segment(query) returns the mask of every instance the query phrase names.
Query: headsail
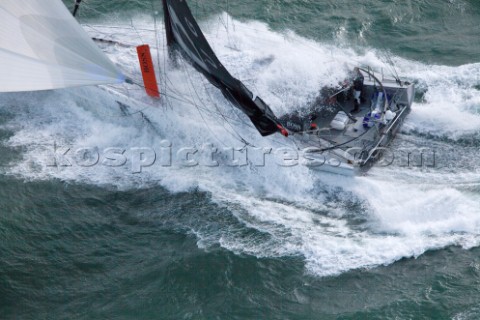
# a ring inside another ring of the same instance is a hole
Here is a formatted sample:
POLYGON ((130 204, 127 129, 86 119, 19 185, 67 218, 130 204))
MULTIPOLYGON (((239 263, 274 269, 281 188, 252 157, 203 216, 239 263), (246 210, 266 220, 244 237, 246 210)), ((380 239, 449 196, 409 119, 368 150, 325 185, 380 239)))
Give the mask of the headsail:
POLYGON ((284 135, 288 135, 287 131, 283 128, 269 107, 263 100, 258 97, 254 97, 250 90, 247 89, 242 82, 232 76, 226 69, 218 59, 210 46, 193 16, 187 4, 186 0, 162 0, 164 7, 167 36, 168 45, 177 45, 181 51, 191 62, 195 68, 199 71, 214 85, 220 89, 225 97, 234 105, 248 115, 252 122, 263 137, 281 131, 284 135))
POLYGON ((113 64, 97 47, 72 16, 61 0, 0 0, 0 92, 31 91, 61 88, 86 85, 95 85, 111 83, 118 83, 124 81, 124 77, 113 64))

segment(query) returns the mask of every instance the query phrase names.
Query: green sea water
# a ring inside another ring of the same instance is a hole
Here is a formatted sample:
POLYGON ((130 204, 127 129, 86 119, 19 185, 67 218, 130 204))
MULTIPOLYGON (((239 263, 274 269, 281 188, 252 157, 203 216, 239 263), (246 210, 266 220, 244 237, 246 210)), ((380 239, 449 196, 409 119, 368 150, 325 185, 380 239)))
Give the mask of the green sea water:
MULTIPOLYGON (((102 180, 102 171, 87 179, 74 172, 68 175, 30 175, 28 171, 37 172, 34 159, 24 161, 34 136, 81 135, 88 121, 92 127, 111 126, 110 122, 97 120, 76 95, 47 93, 9 95, 0 98, 0 319, 441 319, 480 319, 480 254, 477 209, 480 205, 480 181, 477 167, 466 170, 456 169, 477 156, 479 126, 474 122, 480 111, 480 81, 473 73, 480 70, 480 2, 476 0, 404 1, 249 0, 239 1, 212 0, 190 1, 192 10, 201 22, 225 11, 238 23, 264 22, 275 35, 291 30, 301 37, 326 46, 354 51, 359 56, 378 49, 408 61, 412 68, 418 65, 440 68, 467 92, 460 99, 469 103, 452 107, 445 117, 466 116, 468 130, 445 131, 441 125, 426 133, 419 127, 430 123, 423 120, 421 110, 412 110, 412 119, 398 145, 426 143, 462 147, 461 161, 434 176, 422 178, 422 172, 400 171, 404 174, 420 175, 400 186, 398 192, 418 188, 419 193, 412 192, 389 218, 402 224, 402 214, 413 223, 411 228, 426 221, 415 216, 424 213, 431 225, 412 239, 405 235, 405 251, 402 245, 401 231, 373 227, 395 202, 385 203, 385 213, 375 202, 384 190, 395 189, 396 179, 363 177, 362 187, 372 188, 372 196, 364 196, 365 189, 353 191, 336 185, 332 178, 310 195, 328 203, 326 209, 285 197, 272 196, 276 191, 265 192, 245 208, 234 199, 237 194, 253 198, 243 185, 225 183, 220 175, 211 177, 218 180, 219 188, 205 188, 183 172, 175 172, 166 177, 144 176, 130 184, 102 180), (314 234, 299 244, 290 243, 323 223, 326 218, 344 222, 350 233, 339 239, 355 238, 358 256, 341 242, 324 242, 332 251, 323 253, 321 245, 309 247, 309 241, 317 241, 314 234), (57 114, 48 108, 35 108, 53 100, 63 101, 70 113, 57 114), (332 254, 331 263, 346 266, 335 272, 321 272, 330 266, 321 259, 332 254), (287 214, 273 221, 259 214, 258 209, 267 215, 286 210, 287 214), (459 227, 448 216, 472 219, 461 222, 473 228, 459 227), (53 132, 39 130, 47 123, 57 123, 53 132), (231 200, 223 200, 223 190, 232 189, 231 200), (370 217, 370 207, 374 207, 379 216, 370 217), (296 230, 296 219, 302 220, 302 229, 296 230), (425 197, 428 201, 408 202, 418 197, 425 197), (389 253, 399 250, 393 262, 389 253), (26 164, 20 170, 14 165, 19 162, 26 164), (389 242, 400 234, 400 242, 389 242), (64 120, 72 117, 76 126, 64 120), (443 219, 436 225, 436 215, 443 219)), ((150 1, 90 0, 81 10, 80 20, 101 24, 106 13, 116 19, 147 14, 161 6, 150 1)), ((434 85, 412 75, 419 85, 418 106, 425 102, 434 85)), ((135 128, 133 139, 146 136, 150 140, 150 133, 135 128)), ((267 179, 258 183, 261 190, 269 183, 267 179)), ((126 123, 118 120, 115 126, 126 127, 126 123)), ((395 169, 384 175, 395 175, 395 169)), ((451 90, 445 85, 441 92, 451 90)))

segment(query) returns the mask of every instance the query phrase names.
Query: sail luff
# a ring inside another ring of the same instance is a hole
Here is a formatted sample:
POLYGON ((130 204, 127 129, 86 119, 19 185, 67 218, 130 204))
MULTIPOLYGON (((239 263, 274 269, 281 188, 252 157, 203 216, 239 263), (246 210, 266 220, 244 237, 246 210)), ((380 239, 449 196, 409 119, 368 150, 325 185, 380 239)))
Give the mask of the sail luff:
POLYGON ((167 0, 162 0, 163 9, 164 13, 164 17, 166 34, 167 45, 169 48, 173 45, 174 41, 174 37, 171 24, 170 21, 170 16, 167 5, 167 0))

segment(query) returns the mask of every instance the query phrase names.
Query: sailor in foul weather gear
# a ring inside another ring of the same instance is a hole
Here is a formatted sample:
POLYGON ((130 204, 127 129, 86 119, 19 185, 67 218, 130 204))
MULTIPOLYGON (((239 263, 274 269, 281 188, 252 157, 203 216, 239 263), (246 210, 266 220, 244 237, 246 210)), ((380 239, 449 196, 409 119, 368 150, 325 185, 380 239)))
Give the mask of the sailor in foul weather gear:
POLYGON ((359 67, 355 67, 353 77, 353 88, 354 108, 351 112, 354 113, 360 111, 360 108, 362 92, 364 83, 364 77, 360 71, 359 67))

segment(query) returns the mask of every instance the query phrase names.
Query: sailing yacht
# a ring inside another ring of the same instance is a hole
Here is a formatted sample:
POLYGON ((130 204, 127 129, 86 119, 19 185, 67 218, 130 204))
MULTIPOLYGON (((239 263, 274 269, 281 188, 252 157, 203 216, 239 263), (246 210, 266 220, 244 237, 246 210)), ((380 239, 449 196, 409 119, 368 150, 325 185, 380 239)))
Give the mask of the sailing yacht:
POLYGON ((277 118, 271 109, 261 98, 252 94, 242 82, 232 77, 218 59, 208 43, 190 10, 185 0, 162 0, 164 10, 167 44, 170 50, 177 50, 216 87, 220 89, 227 100, 246 114, 262 136, 266 136, 279 133, 294 141, 298 149, 307 150, 311 157, 309 165, 312 169, 348 175, 362 174, 379 159, 394 138, 406 116, 410 111, 415 91, 414 84, 396 78, 392 79, 380 77, 368 68, 357 68, 362 78, 360 91, 361 99, 355 107, 356 114, 352 114, 351 109, 356 104, 352 85, 336 88, 322 88, 318 97, 313 104, 293 113, 277 118))
MULTIPOLYGON (((278 134, 291 141, 299 149, 306 150, 313 160, 308 164, 312 169, 350 175, 363 173, 377 161, 394 138, 406 116, 410 111, 415 91, 414 85, 397 77, 391 79, 378 75, 369 68, 358 68, 363 80, 361 87, 361 101, 355 104, 356 98, 351 85, 321 89, 315 103, 278 118, 265 101, 251 92, 244 83, 232 76, 216 56, 191 12, 186 0, 162 0, 167 46, 172 58, 178 53, 222 93, 226 100, 245 114, 262 137, 278 134), (355 115, 350 111, 355 105, 355 115)), ((88 85, 102 85, 130 81, 105 55, 85 32, 60 0, 2 0, 0 9, 0 92, 45 90, 88 85)), ((152 98, 159 98, 160 94, 156 80, 155 70, 148 45, 140 45, 137 49, 146 92, 152 98)), ((127 106, 136 102, 109 88, 119 103, 127 106)), ((74 14, 78 11, 81 0, 76 0, 74 14)))

